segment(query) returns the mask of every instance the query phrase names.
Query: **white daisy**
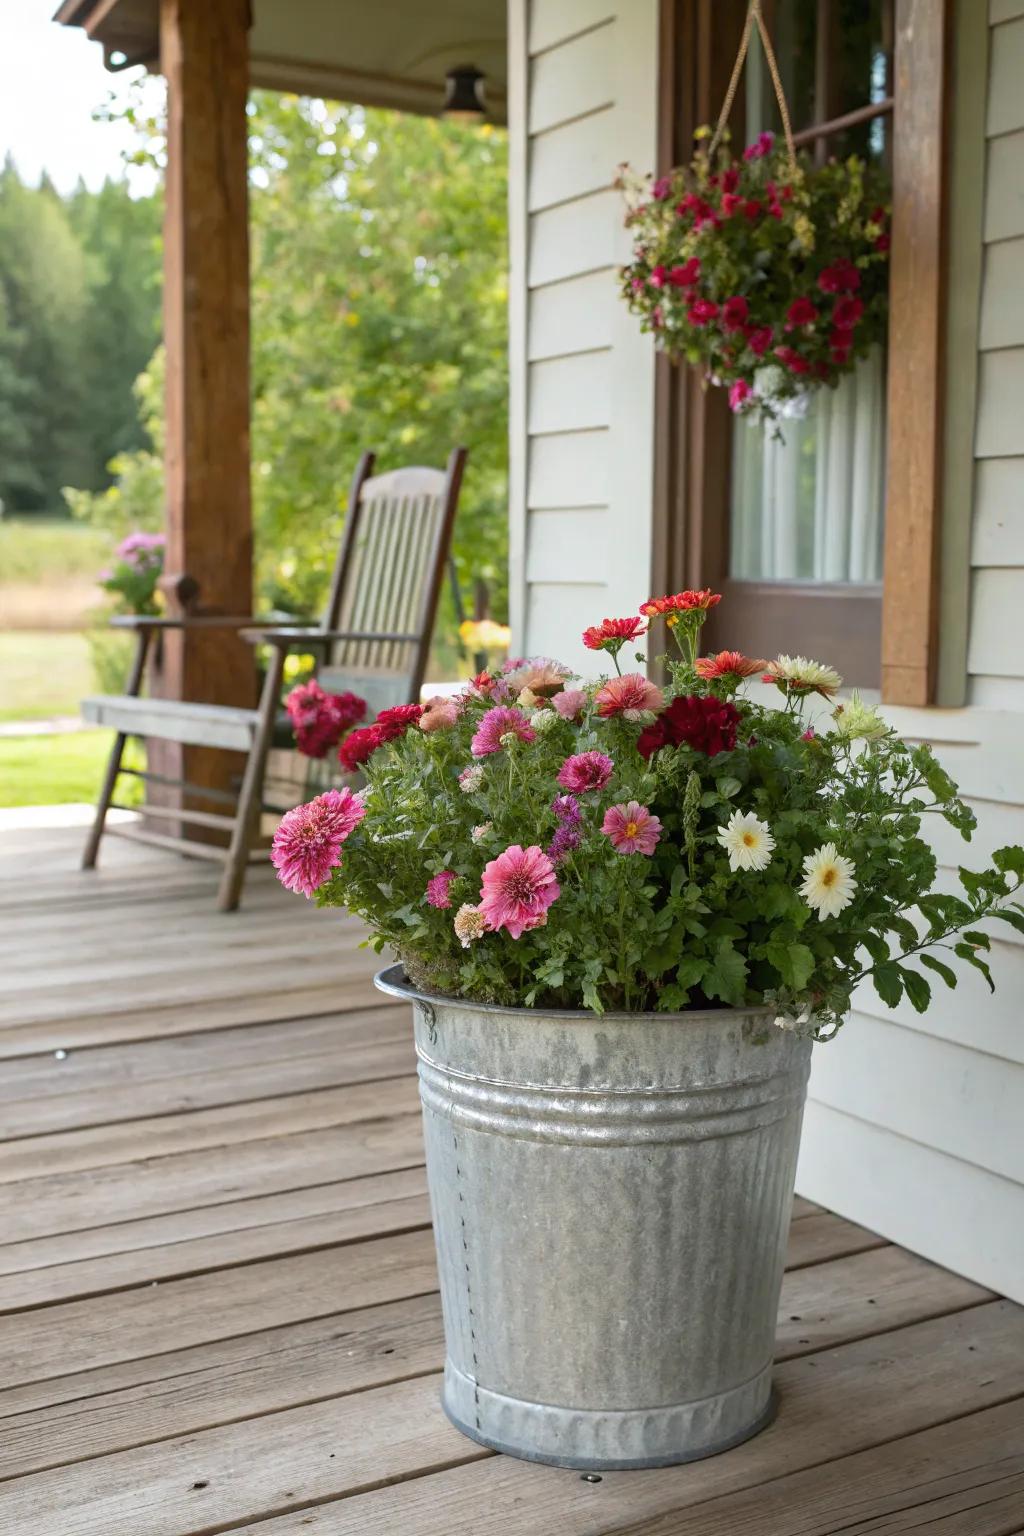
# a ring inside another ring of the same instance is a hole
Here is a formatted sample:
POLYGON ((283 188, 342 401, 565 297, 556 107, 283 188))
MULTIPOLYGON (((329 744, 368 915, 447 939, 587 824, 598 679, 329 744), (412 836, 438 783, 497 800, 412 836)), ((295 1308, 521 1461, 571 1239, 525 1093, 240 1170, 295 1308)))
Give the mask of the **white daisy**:
POLYGON ((738 810, 733 812, 728 823, 718 829, 718 840, 727 851, 731 870, 763 870, 770 862, 775 843, 766 823, 752 813, 742 813, 738 810))
POLYGON ((835 669, 802 656, 790 656, 783 654, 768 664, 763 680, 773 682, 785 693, 802 694, 817 693, 826 698, 835 693, 842 684, 842 679, 835 669))
POLYGON ((855 866, 851 860, 839 854, 834 843, 826 843, 803 859, 804 881, 800 888, 800 893, 822 922, 826 917, 836 916, 852 902, 858 883, 854 877, 855 866))

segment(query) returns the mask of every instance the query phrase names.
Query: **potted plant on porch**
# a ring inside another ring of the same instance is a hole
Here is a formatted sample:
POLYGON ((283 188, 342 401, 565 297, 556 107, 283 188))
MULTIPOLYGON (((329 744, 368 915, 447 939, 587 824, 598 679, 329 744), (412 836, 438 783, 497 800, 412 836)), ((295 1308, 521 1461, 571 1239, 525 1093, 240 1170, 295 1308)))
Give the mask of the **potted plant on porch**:
POLYGON ((588 628, 584 643, 611 656, 615 674, 584 684, 551 659, 510 661, 498 675, 479 674, 460 696, 386 711, 345 743, 367 775, 363 791, 333 790, 286 816, 275 839, 274 861, 286 886, 361 915, 398 960, 377 978, 382 990, 412 1002, 447 1341, 444 1407, 473 1439, 520 1456, 585 1469, 663 1465, 712 1454, 751 1436, 770 1419, 773 1344, 811 1042, 836 1034, 857 985, 870 980, 886 1002, 928 1007, 928 973, 953 986, 957 975, 934 951, 950 950, 989 978, 981 920, 995 915, 1024 932, 1024 849, 1001 849, 986 872, 961 871, 962 895, 935 888, 936 860, 921 834, 922 818, 938 814, 968 839, 975 820, 927 746, 906 745, 858 698, 836 705, 837 673, 798 656, 766 663, 731 652, 700 656, 700 627, 718 596, 706 590, 650 600, 637 615, 588 628), (665 626, 676 646, 664 689, 619 662, 650 626, 665 626), (780 691, 773 707, 744 695, 747 678, 762 677, 780 691))

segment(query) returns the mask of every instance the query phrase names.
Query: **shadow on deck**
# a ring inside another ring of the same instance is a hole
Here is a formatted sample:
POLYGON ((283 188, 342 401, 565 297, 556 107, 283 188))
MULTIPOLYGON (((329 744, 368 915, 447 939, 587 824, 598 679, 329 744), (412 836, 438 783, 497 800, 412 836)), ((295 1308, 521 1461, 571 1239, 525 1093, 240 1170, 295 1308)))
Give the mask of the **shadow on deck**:
POLYGON ((375 959, 352 921, 286 895, 265 868, 253 872, 241 913, 214 914, 215 869, 108 842, 97 874, 78 873, 79 829, 4 833, 0 850, 0 1132, 0 1531, 11 1536, 190 1536, 227 1530, 253 1536, 675 1536, 864 1536, 926 1527, 930 1536, 1008 1536, 1024 1527, 1024 1311, 820 1209, 796 1202, 778 1329, 780 1418, 765 1434, 724 1456, 679 1469, 606 1475, 598 1481, 489 1454, 451 1429, 437 1405, 442 1332, 423 1168, 409 1016, 371 988, 375 959))

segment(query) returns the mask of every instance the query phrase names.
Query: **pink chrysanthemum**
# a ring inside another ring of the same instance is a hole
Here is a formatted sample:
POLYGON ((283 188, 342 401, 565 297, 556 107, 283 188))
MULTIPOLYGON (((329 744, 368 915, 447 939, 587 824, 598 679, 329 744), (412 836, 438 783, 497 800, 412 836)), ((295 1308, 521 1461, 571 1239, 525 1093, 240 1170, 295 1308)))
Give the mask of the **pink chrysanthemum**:
POLYGON ((554 695, 551 701, 555 710, 563 719, 575 723, 581 718, 588 702, 586 693, 580 689, 567 689, 554 695))
POLYGON ((517 939, 526 931, 542 925, 547 921, 547 910, 560 893, 552 861, 538 845, 525 848, 513 844, 497 858, 486 865, 483 874, 480 907, 489 930, 494 931, 504 928, 513 939, 517 939))
POLYGON ((563 763, 557 776, 558 784, 575 795, 603 789, 609 781, 614 767, 613 759, 596 750, 568 757, 563 763))
POLYGON ((695 669, 698 676, 709 680, 723 677, 743 679, 763 670, 767 664, 764 660, 752 659, 737 651, 722 651, 713 656, 698 658, 695 663, 695 669))
POLYGON ((665 701, 661 690, 640 673, 631 673, 609 679, 601 688, 595 697, 598 714, 605 718, 621 715, 628 720, 644 720, 664 707, 665 701))
POLYGON ((428 699, 418 722, 420 729, 427 733, 449 728, 455 725, 459 717, 459 706, 455 699, 447 696, 436 696, 428 699))
POLYGON ((605 813, 601 830, 610 840, 618 853, 625 855, 639 852, 648 856, 652 854, 660 838, 662 827, 660 819, 635 800, 609 808, 605 813))
POLYGON ((528 743, 536 740, 536 733, 520 710, 512 706, 497 706, 484 713, 471 743, 471 753, 475 758, 495 753, 502 749, 504 736, 511 734, 528 743))
POLYGON ((284 816, 274 836, 271 857, 280 881, 286 888, 309 897, 323 885, 340 858, 342 844, 365 815, 365 808, 359 798, 347 787, 340 790, 329 790, 308 803, 295 808, 284 816))
POLYGON ((452 904, 449 887, 459 878, 454 871, 446 869, 430 879, 426 888, 426 898, 429 904, 438 909, 449 909, 452 904))

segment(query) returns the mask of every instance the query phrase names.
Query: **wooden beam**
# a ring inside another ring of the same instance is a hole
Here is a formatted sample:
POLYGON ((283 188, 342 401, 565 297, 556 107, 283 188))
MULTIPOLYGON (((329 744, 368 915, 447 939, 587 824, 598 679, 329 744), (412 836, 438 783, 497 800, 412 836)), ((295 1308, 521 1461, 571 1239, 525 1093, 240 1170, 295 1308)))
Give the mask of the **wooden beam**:
POLYGON ((946 151, 949 0, 896 0, 893 216, 890 290, 887 499, 882 637, 882 689, 884 702, 922 707, 933 702, 938 649, 938 582, 942 512, 946 217, 946 151))
MULTIPOLYGON (((249 272, 247 178, 248 0, 160 0, 160 63, 168 85, 166 204, 164 232, 164 335, 166 350, 167 553, 164 586, 172 602, 185 581, 198 584, 200 605, 224 613, 252 612, 252 543, 249 430, 249 272)), ((248 707, 256 701, 252 649, 235 633, 166 634, 157 690, 165 697, 248 707)), ((165 774, 182 774, 198 784, 223 788, 239 765, 238 757, 205 748, 162 745, 152 766, 165 774)))

